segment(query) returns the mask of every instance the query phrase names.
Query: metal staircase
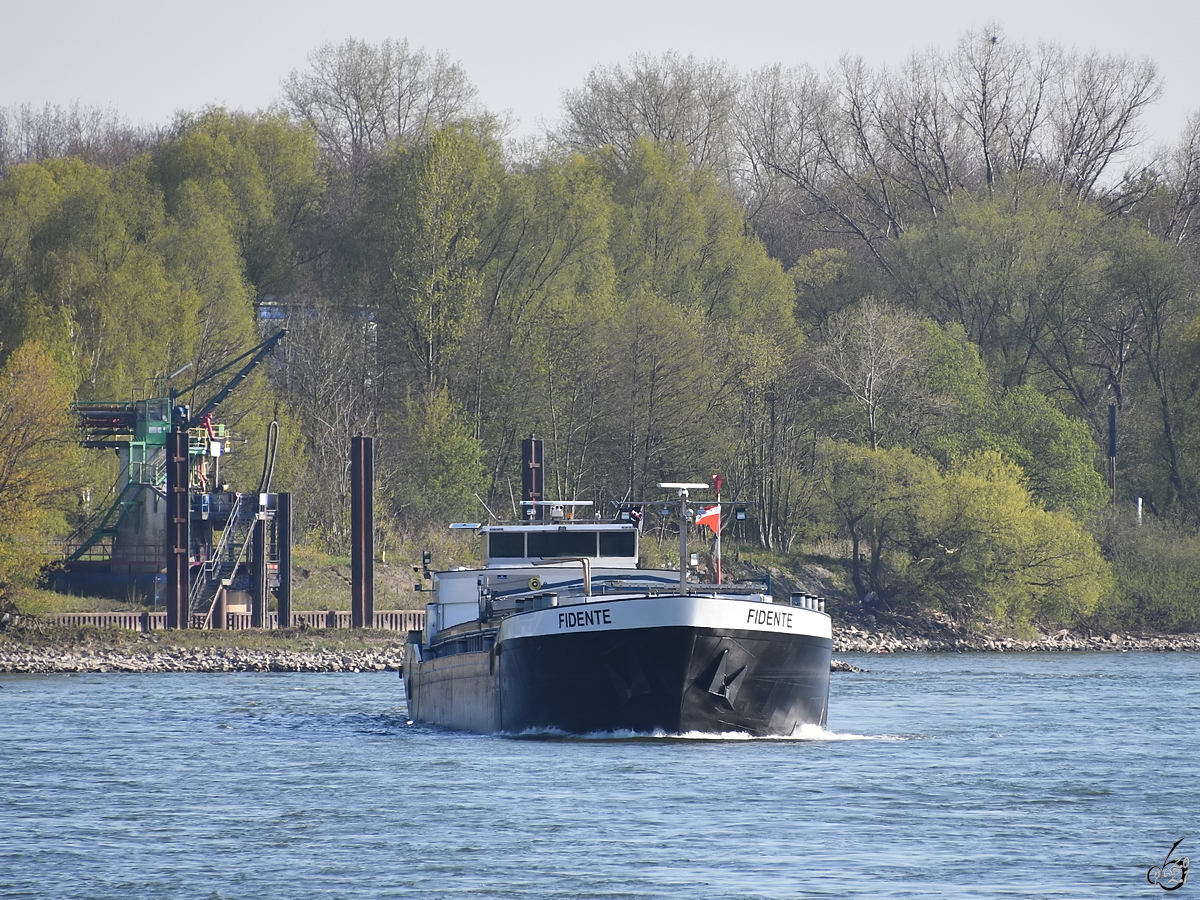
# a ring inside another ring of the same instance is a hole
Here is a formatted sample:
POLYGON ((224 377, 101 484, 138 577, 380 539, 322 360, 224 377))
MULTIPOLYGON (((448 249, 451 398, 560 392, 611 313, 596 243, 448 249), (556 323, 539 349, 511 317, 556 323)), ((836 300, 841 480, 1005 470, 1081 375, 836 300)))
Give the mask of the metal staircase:
POLYGON ((254 524, 257 517, 257 508, 252 502, 256 495, 238 494, 231 509, 226 526, 222 532, 221 540, 214 546, 212 557, 204 562, 197 573, 189 591, 189 615, 209 615, 218 590, 231 585, 238 568, 246 558, 252 537, 254 524))

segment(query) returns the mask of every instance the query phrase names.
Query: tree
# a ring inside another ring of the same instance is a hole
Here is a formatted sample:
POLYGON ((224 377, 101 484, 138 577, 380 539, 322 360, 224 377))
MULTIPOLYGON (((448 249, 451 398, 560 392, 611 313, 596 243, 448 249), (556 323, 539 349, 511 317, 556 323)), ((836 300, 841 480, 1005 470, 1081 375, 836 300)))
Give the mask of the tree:
MULTIPOLYGON (((179 293, 178 301, 168 306, 176 312, 167 320, 181 322, 188 343, 161 348, 170 354, 155 374, 165 375, 187 362, 193 363, 186 379, 190 382, 198 381, 259 341, 252 292, 246 279, 233 228, 218 206, 211 205, 206 187, 189 178, 177 191, 168 224, 156 238, 154 245, 179 293)), ((194 405, 198 398, 190 396, 186 400, 194 405)), ((227 414, 236 407, 228 407, 222 412, 227 414)))
POLYGON ((804 367, 799 340, 780 333, 740 332, 714 335, 708 355, 727 388, 718 408, 723 430, 715 430, 712 441, 717 449, 715 470, 725 475, 727 498, 747 502, 747 526, 753 530, 762 548, 789 552, 797 540, 812 533, 813 509, 820 491, 812 459, 818 431, 813 414, 814 380, 804 367))
POLYGON ((1104 627, 1192 633, 1200 629, 1200 595, 1194 588, 1200 581, 1200 536, 1194 524, 1150 515, 1135 521, 1133 516, 1115 510, 1104 520, 1101 533, 1106 555, 1112 560, 1117 585, 1096 613, 1104 627))
POLYGON ((903 444, 918 453, 931 456, 944 467, 979 448, 976 438, 991 419, 995 400, 995 389, 979 347, 967 339, 961 327, 953 324, 943 327, 930 319, 921 321, 922 336, 916 340, 920 348, 916 389, 892 410, 904 435, 903 444))
POLYGON ((323 185, 317 169, 317 147, 312 135, 302 128, 290 125, 282 114, 250 116, 213 107, 196 116, 181 115, 175 123, 173 137, 159 144, 156 153, 158 171, 169 214, 178 215, 189 190, 201 192, 206 203, 226 222, 237 243, 245 268, 245 276, 254 287, 257 299, 286 293, 292 287, 298 254, 296 244, 316 222, 323 185))
POLYGON ((861 431, 872 450, 879 449, 884 423, 882 417, 884 404, 912 409, 912 394, 916 387, 916 362, 923 356, 922 333, 917 316, 869 298, 855 308, 831 317, 821 329, 819 342, 812 351, 816 368, 834 383, 836 390, 852 399, 864 417, 864 427, 861 431))
MULTIPOLYGON (((1118 321, 1128 328, 1119 333, 1129 346, 1116 345, 1122 350, 1128 350, 1134 363, 1129 367, 1143 379, 1158 421, 1157 451, 1165 467, 1165 484, 1153 485, 1152 495, 1164 510, 1180 503, 1195 517, 1200 506, 1200 460, 1189 458, 1179 439, 1181 428, 1186 429, 1188 402, 1195 392, 1195 380, 1186 369, 1186 345, 1181 341, 1200 310, 1196 302, 1194 277, 1189 277, 1179 248, 1132 227, 1122 234, 1123 240, 1109 270, 1113 296, 1112 306, 1123 314, 1118 321)), ((1110 376, 1110 383, 1116 388, 1115 397, 1123 406, 1128 398, 1121 391, 1125 384, 1110 376)), ((1110 352, 1106 358, 1113 359, 1117 354, 1110 352)))
POLYGON ((873 593, 883 605, 918 603, 944 609, 962 621, 996 618, 1013 627, 1028 627, 1032 620, 1073 623, 1091 614, 1110 588, 1111 572, 1094 539, 1069 515, 1045 510, 1029 495, 1019 468, 992 451, 971 455, 942 475, 933 464, 902 449, 877 450, 832 443, 823 447, 827 491, 842 534, 852 542, 851 574, 860 597, 873 593))
POLYGON ((831 317, 859 303, 867 296, 885 296, 869 268, 858 263, 846 249, 835 247, 818 247, 797 258, 788 272, 794 283, 796 292, 795 319, 808 332, 815 331, 831 317))
POLYGON ((11 190, 11 219, 1 212, 6 249, 0 252, 0 268, 8 273, 3 286, 14 337, 37 338, 63 362, 75 366, 85 397, 109 399, 126 396, 172 368, 191 350, 189 316, 196 310, 187 291, 173 278, 155 243, 164 235, 163 211, 152 186, 137 174, 118 176, 74 158, 18 167, 4 185, 11 190))
POLYGON ((768 257, 761 243, 746 233, 744 215, 728 192, 721 188, 709 170, 694 167, 677 151, 639 138, 627 162, 610 153, 602 157, 615 204, 611 248, 620 289, 629 295, 645 289, 712 319, 746 328, 791 329, 794 289, 779 264, 768 257))
POLYGON ((1090 197, 1112 164, 1142 140, 1139 120, 1146 107, 1161 95, 1161 83, 1155 64, 1147 59, 1135 61, 1125 57, 1104 56, 1094 51, 1085 55, 1073 54, 1063 57, 1064 65, 1059 67, 1049 114, 1050 147, 1043 153, 1059 184, 1074 191, 1079 198, 1090 197))
POLYGON ((565 119, 555 140, 571 148, 586 153, 608 147, 626 163, 632 161, 638 141, 643 139, 682 151, 693 167, 709 167, 728 184, 737 162, 734 125, 739 79, 726 63, 714 60, 703 61, 669 52, 658 58, 643 54, 633 55, 627 68, 620 65, 593 68, 582 88, 564 94, 565 119))
POLYGON ((387 509, 396 520, 411 527, 444 527, 448 522, 464 517, 477 517, 480 511, 479 492, 483 486, 483 448, 472 435, 469 420, 451 399, 443 387, 430 393, 409 397, 397 413, 388 416, 380 423, 387 440, 382 444, 378 469, 387 509))
POLYGON ((79 460, 69 409, 72 385, 49 353, 35 341, 18 346, 0 369, 0 601, 7 597, 15 585, 33 585, 50 558, 48 550, 50 539, 61 528, 76 483, 79 460))
POLYGON ((47 104, 38 110, 28 104, 0 109, 0 178, 12 167, 27 162, 43 162, 51 159, 72 156, 91 164, 113 167, 126 163, 143 153, 152 145, 156 136, 152 130, 135 127, 117 113, 115 109, 84 105, 77 102, 68 107, 47 104))
POLYGON ((904 560, 904 554, 894 552, 912 546, 923 537, 922 519, 928 499, 934 496, 941 482, 935 465, 903 448, 871 449, 846 443, 825 441, 820 446, 826 493, 833 509, 839 532, 851 542, 850 564, 852 581, 859 598, 864 600, 872 593, 884 603, 903 595, 906 585, 896 563, 904 560))
POLYGON ((935 505, 916 540, 906 548, 909 572, 918 576, 909 580, 910 596, 934 601, 963 618, 995 618, 1015 627, 1027 627, 1033 619, 1055 623, 1078 622, 1093 612, 1110 587, 1112 572, 1094 539, 1069 515, 1045 510, 1035 502, 1024 485, 1021 470, 995 452, 985 452, 964 460, 947 474, 935 505))
POLYGON ((502 503, 507 492, 505 462, 515 456, 516 442, 533 428, 548 438, 559 481, 556 490, 569 480, 564 473, 577 471, 576 446, 569 432, 559 431, 562 367, 579 361, 562 358, 562 350, 577 358, 588 354, 589 334, 612 308, 615 280, 610 253, 612 202, 599 165, 575 153, 564 159, 549 158, 506 174, 501 180, 498 199, 482 230, 479 252, 483 282, 478 323, 467 367, 471 370, 470 403, 478 435, 489 449, 491 477, 488 498, 502 503))
MULTIPOLYGON (((32 246, 37 233, 61 199, 62 189, 48 168, 38 164, 25 164, 12 168, 0 182, 0 317, 0 332, 8 346, 0 346, 0 354, 12 351, 36 331, 47 326, 47 319, 56 319, 43 304, 34 283, 37 273, 32 246)), ((44 340, 51 336, 42 334, 44 340)))
POLYGON ((479 115, 477 91, 460 65, 441 52, 432 57, 423 50, 411 50, 407 41, 386 40, 377 45, 349 38, 338 45, 327 43, 310 55, 307 71, 294 70, 284 82, 284 96, 291 113, 314 128, 323 153, 342 171, 349 173, 355 185, 370 163, 394 142, 416 143, 442 127, 479 115))
POLYGON ((1160 162, 1161 172, 1148 167, 1125 181, 1122 190, 1124 205, 1147 217, 1151 232, 1165 240, 1184 245, 1194 245, 1200 228, 1200 113, 1191 113, 1176 144, 1160 162))
POLYGON ((1094 198, 1104 177, 1140 141, 1142 113, 1157 97, 1161 86, 1153 63, 1112 55, 1068 53, 1053 45, 1041 45, 1036 52, 1010 44, 996 25, 965 35, 951 55, 916 54, 897 72, 872 70, 862 60, 844 58, 826 80, 810 68, 772 67, 750 74, 742 107, 741 135, 758 194, 785 195, 795 217, 827 232, 855 238, 885 271, 892 272, 888 246, 915 222, 940 216, 957 193, 983 191, 989 196, 1004 189, 1015 201, 1025 187, 1049 184, 1060 194, 1078 199, 1094 198))
POLYGON ((704 343, 705 327, 701 316, 674 308, 655 295, 643 294, 624 304, 606 342, 608 367, 602 378, 602 396, 613 398, 602 406, 606 413, 598 431, 610 437, 607 458, 621 474, 620 484, 634 497, 646 497, 655 482, 680 478, 674 467, 693 470, 704 456, 708 427, 715 399, 705 362, 704 343))
POLYGON ((1097 511, 1107 497, 1106 485, 1096 466, 1097 448, 1087 424, 1081 419, 1068 417, 1050 400, 1029 387, 1010 390, 1000 401, 994 425, 985 429, 984 446, 1000 451, 1006 459, 1021 466, 1024 481, 1032 494, 1049 510, 1068 512, 1079 519, 1097 511))
POLYGON ((291 482, 298 513, 306 510, 314 535, 333 548, 343 546, 349 537, 351 484, 347 456, 352 437, 360 433, 379 434, 378 405, 375 388, 378 384, 377 325, 367 309, 343 309, 320 302, 288 308, 287 336, 264 363, 277 392, 293 411, 305 444, 305 454, 311 468, 304 476, 291 482))
POLYGON ((402 396, 411 382, 427 392, 446 384, 450 354, 467 331, 469 323, 477 313, 481 280, 476 261, 481 225, 497 195, 496 149, 488 140, 463 128, 447 128, 436 133, 422 146, 410 149, 397 145, 372 170, 370 199, 359 222, 361 262, 381 321, 381 348, 387 365, 393 369, 394 396, 402 396))
POLYGON ((1062 392, 1086 411, 1103 386, 1090 360, 1084 335, 1088 318, 1099 319, 1104 298, 1105 272, 1112 244, 1110 229, 1099 208, 1091 204, 1064 204, 1050 191, 1027 191, 1018 205, 1008 197, 957 195, 943 216, 912 226, 896 243, 895 271, 902 289, 912 302, 940 323, 957 323, 982 350, 996 378, 1006 388, 1032 381, 1047 392, 1062 392))

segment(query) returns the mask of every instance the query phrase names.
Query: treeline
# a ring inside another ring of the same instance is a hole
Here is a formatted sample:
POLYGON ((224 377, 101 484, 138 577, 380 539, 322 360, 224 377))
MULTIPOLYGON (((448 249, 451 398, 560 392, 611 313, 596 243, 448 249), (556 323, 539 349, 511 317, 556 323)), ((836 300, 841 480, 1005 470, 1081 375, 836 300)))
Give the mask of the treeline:
POLYGON ((848 59, 830 73, 776 67, 742 75, 717 62, 668 55, 595 70, 581 88, 565 93, 563 120, 540 140, 512 143, 457 64, 398 43, 325 45, 285 80, 278 107, 261 113, 200 110, 151 135, 86 110, 3 110, 0 125, 0 583, 34 572, 35 535, 63 536, 84 525, 116 477, 111 459, 79 455, 63 400, 157 396, 203 377, 284 322, 290 334, 267 364, 220 409, 244 444, 222 470, 234 484, 255 481, 270 421, 285 435, 275 480, 292 491, 305 538, 336 550, 348 541, 347 443, 354 433, 377 435, 378 510, 385 544, 457 518, 513 515, 520 490, 519 441, 532 432, 546 440, 547 493, 599 503, 655 497, 654 482, 724 475, 726 498, 746 502, 750 516, 737 538, 781 554, 819 547, 842 555, 860 598, 886 607, 930 603, 964 620, 1200 629, 1200 341, 1194 216, 1200 197, 1200 120, 1190 120, 1178 147, 1137 157, 1141 114, 1160 89, 1151 63, 1016 45, 991 28, 887 71, 848 59), (1121 429, 1114 504, 1105 478, 1110 404, 1121 429))

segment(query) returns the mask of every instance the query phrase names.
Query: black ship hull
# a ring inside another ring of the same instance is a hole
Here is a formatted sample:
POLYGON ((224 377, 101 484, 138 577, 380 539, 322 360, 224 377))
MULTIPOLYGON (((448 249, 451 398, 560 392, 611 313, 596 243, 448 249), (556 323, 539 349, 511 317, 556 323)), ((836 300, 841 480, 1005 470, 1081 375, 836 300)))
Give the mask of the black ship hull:
POLYGON ((419 721, 478 732, 558 731, 575 734, 623 732, 683 734, 740 732, 760 736, 789 736, 807 725, 826 725, 832 643, 825 614, 733 600, 678 598, 633 599, 560 608, 513 617, 483 645, 466 634, 439 655, 422 658, 420 643, 410 643, 404 672, 411 716, 419 721), (756 627, 731 626, 757 617, 756 627))
POLYGON ((571 733, 629 731, 642 733, 743 732, 755 735, 791 735, 807 724, 825 726, 828 700, 831 642, 815 637, 715 631, 687 626, 524 638, 503 644, 499 672, 503 730, 510 733, 549 728, 571 733))

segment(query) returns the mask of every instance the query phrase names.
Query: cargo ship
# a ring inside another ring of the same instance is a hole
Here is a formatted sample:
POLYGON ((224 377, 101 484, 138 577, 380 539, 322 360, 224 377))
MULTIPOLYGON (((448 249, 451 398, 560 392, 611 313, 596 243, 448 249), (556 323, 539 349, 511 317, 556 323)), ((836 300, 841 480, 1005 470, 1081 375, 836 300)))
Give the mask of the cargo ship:
POLYGON ((433 601, 428 604, 424 630, 409 633, 402 673, 411 720, 478 733, 650 734, 735 733, 757 736, 795 736, 806 726, 826 726, 832 645, 831 621, 822 599, 805 593, 774 599, 768 583, 705 583, 689 580, 687 534, 713 505, 699 509, 689 496, 708 485, 663 482, 659 487, 675 496, 655 508, 669 510, 679 529, 679 570, 638 567, 642 505, 621 509, 611 521, 576 515, 581 504, 562 504, 526 497, 522 521, 464 525, 478 531, 486 543, 485 565, 431 573, 433 601))

